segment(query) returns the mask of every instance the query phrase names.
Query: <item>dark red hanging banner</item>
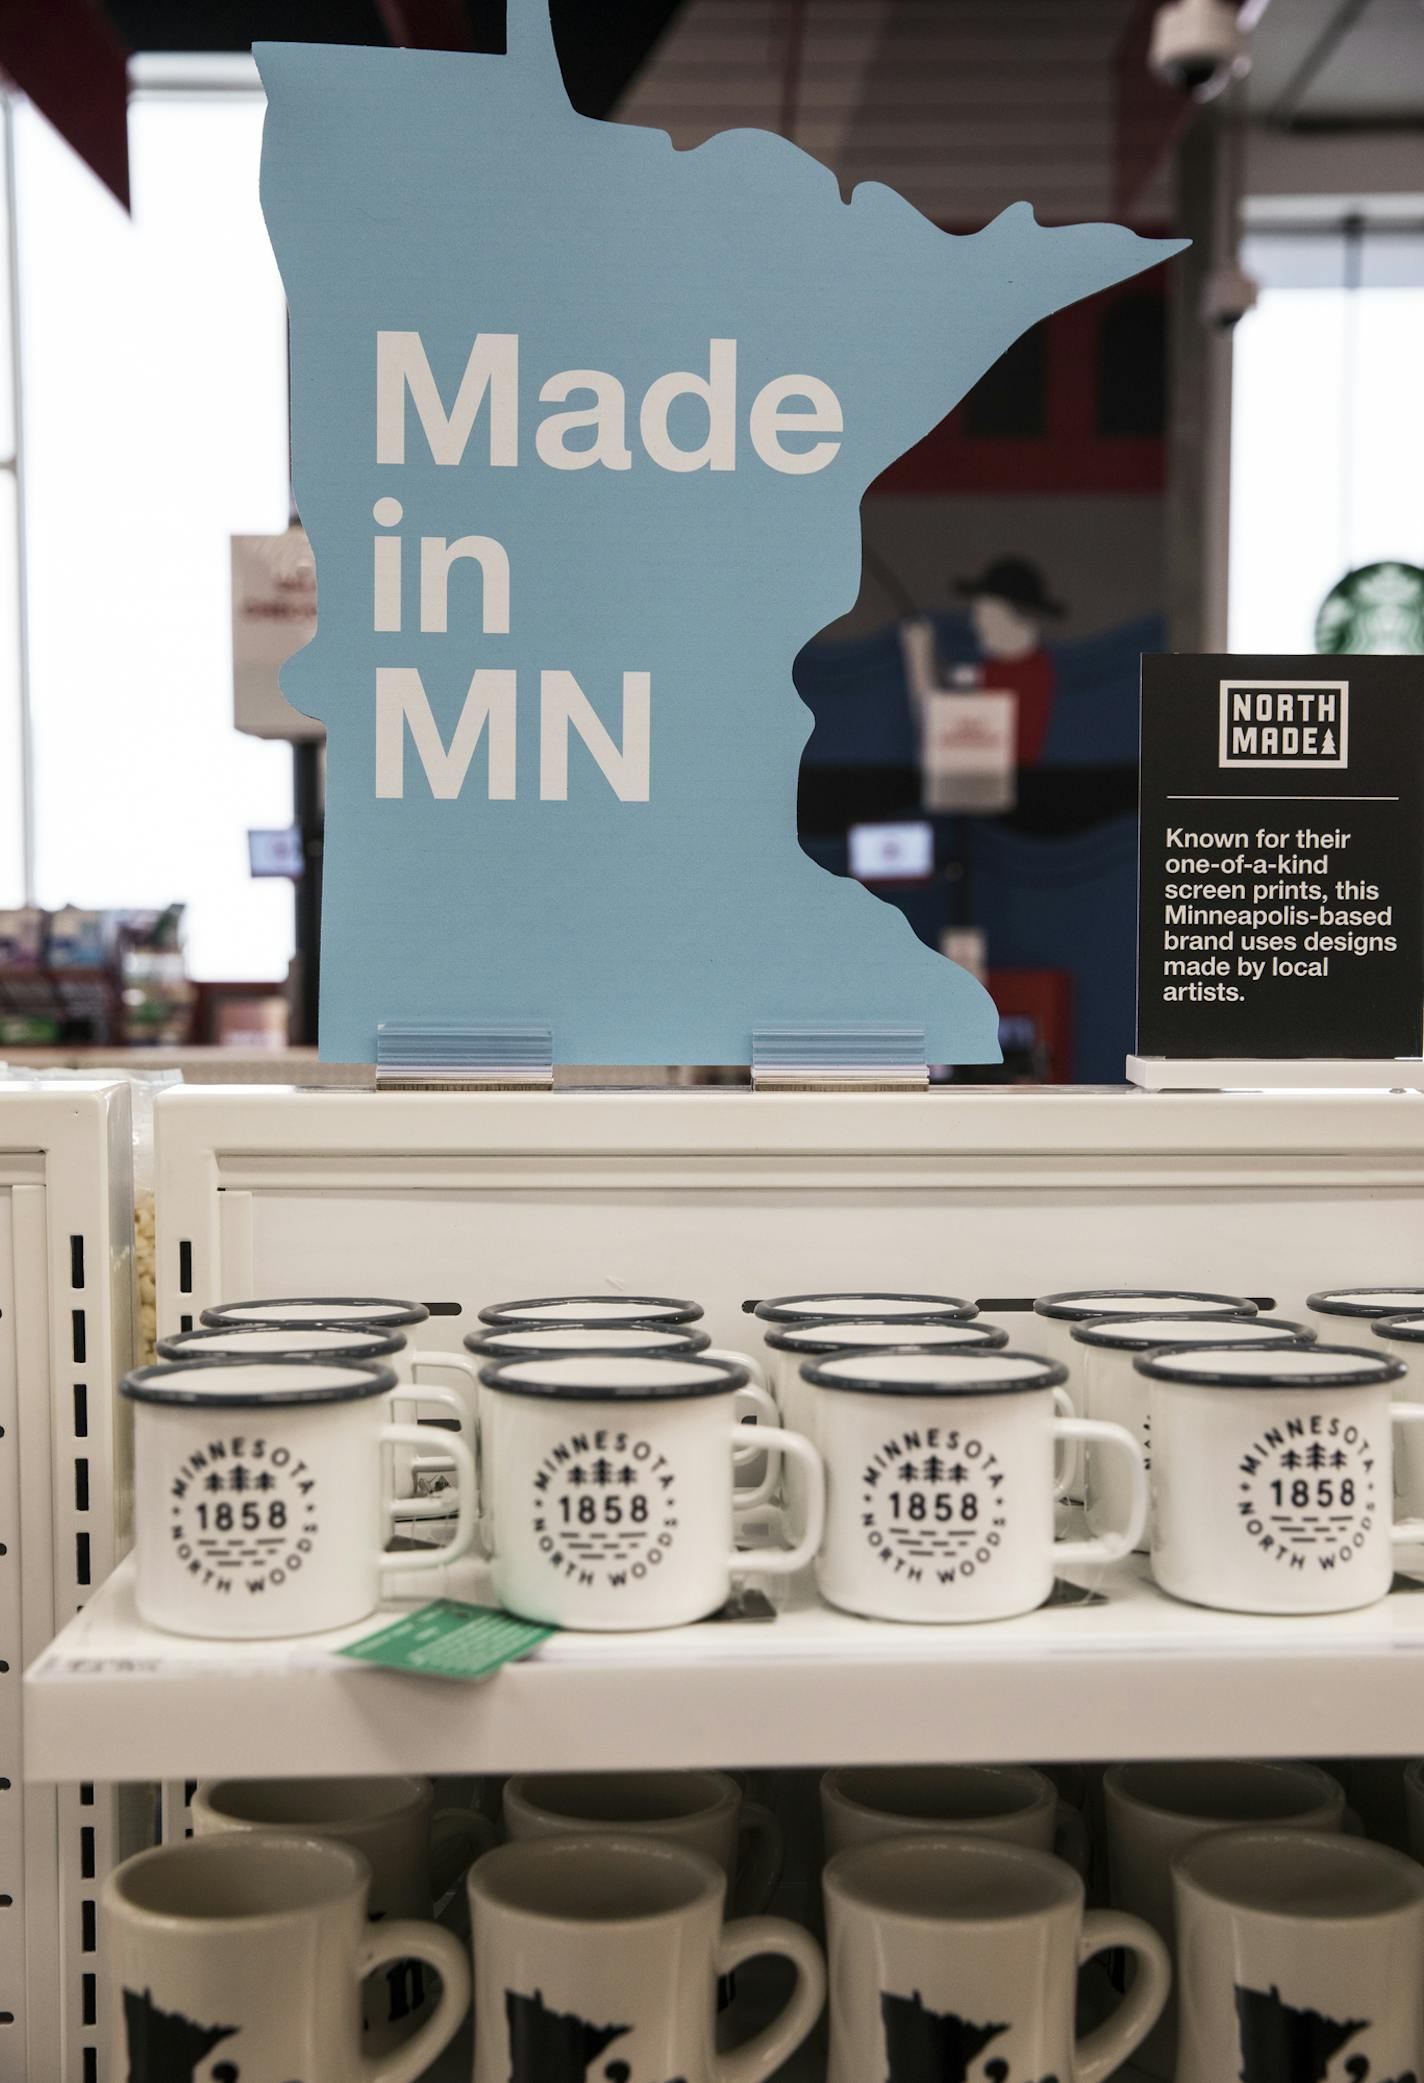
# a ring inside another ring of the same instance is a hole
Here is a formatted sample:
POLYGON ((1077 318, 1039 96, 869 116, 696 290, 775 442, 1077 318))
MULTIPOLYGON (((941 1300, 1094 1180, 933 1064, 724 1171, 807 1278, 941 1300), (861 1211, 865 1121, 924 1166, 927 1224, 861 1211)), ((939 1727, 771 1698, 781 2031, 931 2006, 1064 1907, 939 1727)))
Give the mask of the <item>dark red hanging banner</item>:
POLYGON ((0 68, 32 101, 126 209, 129 204, 127 116, 127 48, 92 0, 0 0, 0 68))

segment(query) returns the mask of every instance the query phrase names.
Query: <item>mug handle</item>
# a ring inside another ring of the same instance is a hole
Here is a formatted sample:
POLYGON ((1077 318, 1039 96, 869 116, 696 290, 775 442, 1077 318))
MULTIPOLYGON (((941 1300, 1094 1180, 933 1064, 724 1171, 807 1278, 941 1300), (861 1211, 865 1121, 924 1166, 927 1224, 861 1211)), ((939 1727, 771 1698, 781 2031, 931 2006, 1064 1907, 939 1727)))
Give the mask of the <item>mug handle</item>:
MULTIPOLYGON (((1056 1501, 1067 1499, 1073 1494, 1074 1483, 1080 1471, 1081 1451, 1075 1443, 1059 1441, 1063 1449, 1056 1457, 1056 1473, 1054 1496, 1056 1501)), ((1051 1391, 1058 1417, 1071 1420, 1076 1414, 1072 1399, 1065 1388, 1058 1386, 1051 1391)))
MULTIPOLYGON (((450 1500, 447 1493, 421 1498, 393 1498, 389 1508, 394 1519, 450 1518, 450 1500)), ((470 1424, 470 1408, 457 1392, 441 1387, 425 1389, 419 1401, 440 1403, 454 1410, 461 1421, 462 1433, 470 1424)), ((417 1472, 432 1473, 450 1471, 456 1466, 450 1452, 417 1456, 414 1465, 417 1472)), ((427 1447, 434 1445, 429 1426, 420 1425, 427 1447)), ((398 1390, 391 1395, 393 1403, 399 1395, 398 1390)))
POLYGON ((727 1923, 721 1932, 715 1961, 718 1977, 727 1977, 749 1958, 775 1954, 791 1962, 798 1977, 791 1997, 772 2023, 733 2051, 715 2059, 715 2083, 763 2083, 803 2044, 819 2018, 825 2002, 826 1978, 823 1954, 813 1938, 798 1926, 780 1918, 750 1917, 727 1923))
POLYGON ((746 1369, 754 1386, 764 1390, 767 1386, 764 1368, 760 1360, 751 1353, 726 1348, 708 1347, 700 1356, 706 1359, 736 1365, 746 1369))
MULTIPOLYGON (((735 1574, 790 1575, 812 1562, 823 1540, 825 1512, 825 1465, 817 1448, 802 1436, 778 1426, 757 1427, 762 1443, 801 1463, 808 1475, 807 1523, 801 1540, 792 1548, 757 1547, 741 1551, 733 1550, 730 1566, 735 1574)), ((742 1493, 734 1493, 737 1510, 743 1510, 750 1499, 742 1493)), ((734 1444, 741 1427, 732 1426, 729 1432, 734 1444)))
POLYGON ((464 1947, 455 1937, 434 1924, 417 1920, 396 1920, 369 1926, 370 1934, 360 1950, 358 1972, 362 1979, 384 1965, 413 1957, 434 1968, 440 1979, 440 1995, 434 2012, 407 2041, 385 2055, 360 2057, 358 2071, 362 2083, 414 2083, 452 2040, 469 2007, 472 1981, 464 1947))
MULTIPOLYGON (((734 1466, 748 1462, 760 1455, 765 1455, 766 1468, 761 1482, 734 1490, 734 1508, 740 1512, 754 1510, 769 1502, 780 1480, 781 1472, 781 1455, 776 1449, 768 1451, 764 1443, 765 1433, 778 1427, 779 1413, 770 1393, 763 1387, 750 1383, 736 1392, 736 1403, 756 1413, 756 1422, 752 1429, 756 1445, 736 1445, 733 1456, 734 1466)), ((742 1440, 747 1429, 744 1417, 734 1429, 734 1440, 742 1440)))
POLYGON ((780 1824, 770 1810, 759 1803, 743 1801, 739 1816, 736 1878, 731 1894, 738 1913, 760 1914, 770 1899, 780 1878, 784 1859, 784 1835, 780 1824))
MULTIPOLYGON (((456 1494, 457 1514, 455 1531, 450 1541, 439 1546, 389 1553, 382 1551, 378 1559, 381 1572, 406 1573, 439 1568, 463 1555, 475 1544, 479 1518, 475 1465, 470 1448, 459 1435, 450 1435, 450 1448, 458 1478, 456 1494)), ((393 1423, 381 1427, 381 1443, 421 1444, 425 1430, 419 1424, 393 1423)))
POLYGON ((467 1868, 497 1844, 499 1835, 496 1825, 489 1819, 472 1810, 452 1807, 434 1811, 430 1822, 432 1891, 437 1902, 450 1891, 467 1868))
MULTIPOLYGON (((1391 1529, 1391 1540, 1395 1547, 1424 1543, 1424 1519, 1418 1518, 1396 1520, 1391 1529)), ((1424 1423, 1424 1404, 1410 1403, 1391 1403, 1389 1409, 1390 1423, 1402 1425, 1424 1423)))
MULTIPOLYGON (((477 1420, 479 1380, 478 1366, 469 1354, 425 1349, 411 1349, 411 1385, 399 1385, 393 1396, 394 1401, 441 1402, 455 1409, 460 1416, 462 1430, 477 1420), (471 1384, 468 1396, 463 1398, 448 1390, 427 1388, 412 1396, 420 1368, 433 1366, 453 1370, 463 1375, 471 1384)), ((450 1463, 437 1460, 428 1465, 449 1467, 450 1463)))
POLYGON ((1166 2004, 1173 1978, 1168 1951, 1161 1938, 1147 1923, 1133 1916, 1110 1910, 1089 1912, 1084 1916, 1079 1949, 1079 1966, 1098 1953, 1120 1948, 1131 1952, 1140 1963, 1129 1990, 1110 2018, 1077 2042, 1072 2065, 1074 2083, 1099 2083, 1122 2065, 1153 2029, 1166 2004))
POLYGON ((1146 1521, 1149 1499, 1148 1477, 1142 1448, 1136 1438, 1122 1426, 1101 1420, 1054 1418, 1053 1433, 1058 1437, 1097 1441, 1124 1455, 1130 1463, 1131 1493, 1126 1526, 1091 1539, 1055 1542, 1053 1555, 1055 1570, 1082 1564, 1107 1564, 1131 1553, 1141 1537, 1146 1521))

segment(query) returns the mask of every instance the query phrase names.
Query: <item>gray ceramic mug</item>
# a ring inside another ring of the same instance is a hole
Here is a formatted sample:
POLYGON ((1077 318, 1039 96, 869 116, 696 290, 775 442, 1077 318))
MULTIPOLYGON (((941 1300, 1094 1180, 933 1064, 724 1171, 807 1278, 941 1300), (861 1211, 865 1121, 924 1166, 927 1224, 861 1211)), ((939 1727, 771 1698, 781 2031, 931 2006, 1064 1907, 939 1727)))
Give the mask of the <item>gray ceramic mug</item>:
POLYGON ((470 1980, 464 1949, 452 1935, 431 1923, 397 1919, 371 1926, 367 1917, 369 1864, 346 1844, 287 1832, 242 1832, 187 1840, 139 1854, 110 1872, 101 1891, 102 1960, 104 1964, 107 2074, 144 2083, 199 2076, 214 2083, 288 2083, 414 2083, 452 2038, 468 2007, 470 1980), (363 2051, 360 1985, 385 1964, 417 1957, 438 1974, 442 1987, 432 2016, 398 2046, 374 2056, 363 2051))
POLYGON ((1242 1830, 1216 1834, 1181 1853, 1173 1868, 1179 1971, 1176 2083, 1220 2083, 1239 2076, 1254 2083, 1315 2083, 1318 2078, 1399 2083, 1424 2071, 1424 1870, 1403 1854, 1353 1837, 1287 1830, 1242 1830))
POLYGON ((781 1828, 767 1808, 745 1799, 737 1782, 726 1773, 714 1771, 649 1771, 636 1773, 515 1775, 506 1784, 502 1803, 506 1833, 511 1843, 539 1840, 558 1835, 604 1832, 644 1835, 712 1856, 727 1879, 729 1908, 734 1915, 758 1914, 766 1908, 780 1876, 784 1847, 781 1828))
MULTIPOLYGON (((1343 1789, 1330 1775, 1310 1763, 1249 1760, 1119 1763, 1105 1774, 1103 1786, 1111 1903, 1143 1918, 1174 1948, 1172 1865, 1177 1856, 1207 1835, 1247 1824, 1318 1832, 1341 1830, 1347 1817, 1343 1789)), ((1172 2073, 1176 2020, 1173 1999, 1137 2054, 1136 2065, 1150 2075, 1167 2079, 1172 2073)))
POLYGON ((1086 1822, 1078 1810, 1060 1801, 1058 1790, 1046 1776, 1030 1766, 936 1766, 839 1768, 826 1773, 820 1781, 823 1831, 827 1859, 855 1845, 880 1842, 896 1836, 954 1833, 988 1837, 1044 1852, 1056 1852, 1081 1873, 1086 1870, 1089 1846, 1086 1822))
MULTIPOLYGON (((344 1842, 366 1859, 372 1871, 367 1914, 374 1920, 428 1918, 474 1859, 492 1847, 498 1835, 492 1822, 468 1809, 436 1809, 430 1780, 409 1776, 321 1779, 212 1781, 199 1786, 192 1804, 194 1837, 278 1829, 344 1842)), ((390 1960, 362 1989, 368 2050, 407 2037, 413 2021, 425 2013, 430 1996, 421 1960, 390 1960)))
POLYGON ((941 2078, 1071 2079, 1073 2083, 1099 2083, 1130 2057, 1164 2004, 1171 1976, 1164 1945, 1139 1919, 1113 1912, 1084 1912, 1083 1882, 1066 1864, 1046 1854, 988 1838, 946 1834, 899 1838, 843 1851, 828 1864, 824 1875, 830 1986, 830 2060, 827 2083, 940 2083, 941 2078), (1132 1989, 1111 2016, 1083 2039, 1074 2039, 1078 1970, 1091 1956, 1116 1947, 1129 1949, 1139 1965, 1132 1989))
POLYGON ((808 2036, 823 2006, 825 1982, 821 1950, 799 1926, 762 1916, 722 1923, 726 1880, 720 1865, 702 1853, 643 1836, 600 1833, 558 1836, 501 1847, 477 1863, 468 1876, 476 1989, 474 2083, 585 2078, 594 2083, 764 2083, 808 2036), (715 2025, 717 1982, 751 1958, 779 1954, 797 1970, 794 1991, 771 2023, 730 2053, 717 2051, 715 2025))

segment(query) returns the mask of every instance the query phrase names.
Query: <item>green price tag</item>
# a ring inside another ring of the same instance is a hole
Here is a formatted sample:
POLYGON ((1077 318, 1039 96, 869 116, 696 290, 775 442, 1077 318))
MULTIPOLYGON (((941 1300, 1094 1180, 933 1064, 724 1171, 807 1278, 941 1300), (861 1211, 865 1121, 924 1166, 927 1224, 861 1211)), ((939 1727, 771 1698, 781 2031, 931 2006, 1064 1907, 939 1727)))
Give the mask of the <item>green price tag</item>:
POLYGON ((487 1677, 503 1665, 526 1656, 558 1629, 525 1622, 500 1610, 449 1600, 435 1600, 338 1651, 340 1655, 383 1667, 449 1678, 475 1680, 487 1677))

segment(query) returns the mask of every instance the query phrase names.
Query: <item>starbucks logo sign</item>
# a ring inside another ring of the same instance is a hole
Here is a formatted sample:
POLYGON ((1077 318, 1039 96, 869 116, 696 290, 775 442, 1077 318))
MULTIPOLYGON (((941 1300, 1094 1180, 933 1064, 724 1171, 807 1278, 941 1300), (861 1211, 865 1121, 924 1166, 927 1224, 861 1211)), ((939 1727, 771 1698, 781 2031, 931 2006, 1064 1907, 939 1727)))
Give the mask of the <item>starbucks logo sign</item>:
POLYGON ((864 1540, 879 1564, 907 1581, 949 1584, 965 1581, 992 1565, 1002 1545, 1005 1528, 1005 1472, 997 1454, 982 1439, 959 1429, 932 1426, 906 1430, 884 1440, 863 1467, 861 1481, 861 1524, 864 1540))
POLYGON ((1285 1570, 1308 1574, 1346 1569, 1366 1544, 1378 1511, 1376 1459, 1363 1428, 1343 1417, 1315 1414, 1287 1419, 1263 1432, 1239 1461, 1238 1519, 1247 1539, 1285 1570))
POLYGON ((317 1483, 311 1467, 296 1449, 256 1434, 217 1435, 188 1454, 169 1485, 171 1553, 196 1586, 216 1597, 256 1597, 287 1582, 304 1568, 320 1535, 317 1483))
POLYGON ((650 1438, 626 1431, 598 1428, 571 1434, 544 1455, 534 1475, 533 1528, 538 1550, 548 1567, 573 1582, 617 1588, 642 1582, 666 1564, 674 1547, 678 1525, 677 1483, 671 1461, 650 1438))

